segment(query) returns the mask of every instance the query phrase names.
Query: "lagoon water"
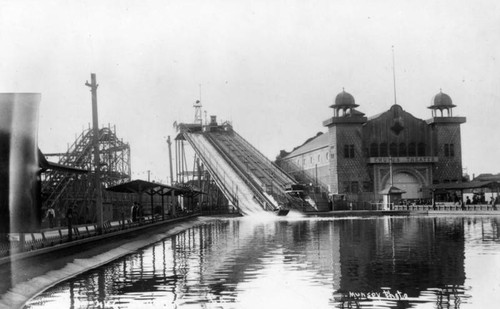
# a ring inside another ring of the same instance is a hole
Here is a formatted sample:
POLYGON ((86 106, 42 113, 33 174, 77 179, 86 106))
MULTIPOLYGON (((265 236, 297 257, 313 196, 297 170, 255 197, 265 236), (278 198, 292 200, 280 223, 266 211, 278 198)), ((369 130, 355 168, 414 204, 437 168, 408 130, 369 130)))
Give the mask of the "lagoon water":
POLYGON ((279 218, 256 220, 248 218, 217 218, 188 226, 181 232, 112 262, 55 285, 29 301, 24 308, 352 308, 496 308, 500 300, 500 217, 466 216, 449 217, 431 216, 405 217, 334 218, 279 218))

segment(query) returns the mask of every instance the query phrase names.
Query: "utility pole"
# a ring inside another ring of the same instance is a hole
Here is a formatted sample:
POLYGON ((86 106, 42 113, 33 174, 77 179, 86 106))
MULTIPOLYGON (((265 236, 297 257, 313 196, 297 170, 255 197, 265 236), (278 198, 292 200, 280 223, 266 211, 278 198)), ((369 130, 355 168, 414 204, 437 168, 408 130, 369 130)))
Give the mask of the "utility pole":
POLYGON ((96 74, 91 72, 91 84, 87 80, 85 85, 91 88, 92 100, 92 108, 93 130, 94 163, 95 168, 94 173, 94 184, 96 192, 96 202, 97 220, 97 224, 98 234, 102 234, 103 230, 103 214, 102 195, 102 191, 100 177, 100 161, 99 138, 98 116, 97 101, 97 91, 98 85, 96 82, 96 74))
MULTIPOLYGON (((170 136, 168 136, 167 143, 168 143, 169 157, 170 176, 171 180, 171 186, 173 186, 173 174, 172 161, 171 142, 170 136)), ((171 192, 172 207, 171 211, 171 215, 175 217, 176 216, 176 212, 175 193, 173 188, 171 192)))

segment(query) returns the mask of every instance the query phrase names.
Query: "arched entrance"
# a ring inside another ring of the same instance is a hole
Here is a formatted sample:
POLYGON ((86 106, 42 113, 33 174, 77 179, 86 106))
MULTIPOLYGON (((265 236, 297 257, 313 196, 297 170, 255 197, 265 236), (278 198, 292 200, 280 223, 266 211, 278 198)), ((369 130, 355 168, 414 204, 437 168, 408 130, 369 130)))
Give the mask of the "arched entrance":
POLYGON ((422 198, 420 190, 422 185, 416 177, 408 173, 404 172, 400 172, 393 175, 393 182, 394 186, 407 192, 402 195, 402 199, 411 199, 422 198))

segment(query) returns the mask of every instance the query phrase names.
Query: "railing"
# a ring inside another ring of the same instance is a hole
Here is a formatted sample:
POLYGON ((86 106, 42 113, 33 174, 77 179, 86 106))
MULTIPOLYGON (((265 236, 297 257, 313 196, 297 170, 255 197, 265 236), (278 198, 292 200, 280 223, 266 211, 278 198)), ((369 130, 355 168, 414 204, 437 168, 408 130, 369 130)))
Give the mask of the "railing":
MULTIPOLYGON (((225 140, 238 150, 240 157, 245 157, 249 160, 252 160, 248 163, 253 167, 254 170, 258 171, 263 178, 270 183, 272 187, 276 187, 276 191, 284 191, 285 185, 297 183, 291 177, 285 174, 266 157, 252 145, 235 132, 232 132, 232 139, 225 135, 225 140), (273 185, 277 183, 277 187, 273 185)), ((256 176, 260 176, 256 172, 256 176)))
POLYGON ((206 207, 202 207, 200 211, 201 211, 201 215, 209 215, 207 216, 214 215, 238 215, 239 213, 236 209, 232 207, 218 208, 206 207))
POLYGON ((415 205, 411 204, 413 205, 394 205, 394 210, 402 210, 419 211, 426 211, 433 210, 433 209, 432 205, 415 205))
POLYGON ((414 204, 406 205, 395 205, 394 208, 396 210, 424 211, 484 211, 490 211, 499 210, 498 206, 490 204, 477 204, 461 205, 457 203, 437 202, 435 206, 431 205, 418 205, 414 204))
MULTIPOLYGON (((303 201, 300 199, 298 200, 288 195, 284 190, 285 184, 279 178, 279 173, 275 174, 276 170, 270 165, 270 161, 261 154, 240 136, 240 142, 237 137, 235 131, 229 133, 223 132, 216 132, 208 134, 210 140, 217 147, 219 152, 224 154, 233 164, 237 168, 242 172, 249 181, 249 185, 253 188, 259 188, 259 195, 261 190, 271 195, 275 199, 278 204, 290 204, 302 208, 303 201), (271 188, 271 190, 264 190, 264 186, 271 188), (263 182, 263 187, 258 184, 263 182)), ((267 196, 263 195, 263 199, 272 205, 275 204, 268 200, 267 196)), ((287 181, 286 184, 292 183, 287 181)))
POLYGON ((232 190, 229 190, 226 184, 226 178, 224 173, 222 180, 216 171, 214 170, 214 166, 216 166, 216 163, 205 155, 208 151, 204 146, 194 141, 189 133, 183 134, 195 151, 204 163, 210 174, 221 190, 231 203, 237 207, 238 207, 238 200, 237 196, 238 188, 236 185, 236 194, 234 191, 234 182, 231 181, 232 190))
POLYGON ((282 169, 277 165, 266 157, 256 148, 245 139, 238 134, 237 132, 233 131, 233 133, 236 138, 236 140, 242 143, 249 149, 253 150, 253 153, 257 154, 257 155, 261 160, 263 162, 270 168, 274 171, 276 175, 281 178, 283 182, 287 183, 291 183, 293 184, 297 182, 282 169))
POLYGON ((370 205, 371 209, 369 210, 387 210, 394 209, 394 204, 392 203, 387 204, 387 205, 383 203, 371 203, 370 205))
POLYGON ((33 233, 24 233, 23 235, 16 233, 9 234, 9 239, 0 241, 0 258, 19 253, 34 251, 40 249, 54 247, 58 245, 78 240, 95 237, 102 234, 109 234, 115 232, 141 227, 146 227, 156 223, 198 215, 197 213, 193 213, 172 217, 165 216, 165 221, 158 217, 145 216, 134 222, 128 219, 113 221, 106 221, 103 225, 103 230, 101 234, 98 233, 98 229, 96 224, 87 224, 74 226, 70 229, 66 227, 55 228, 33 233), (21 240, 24 235, 24 242, 21 240))
POLYGON ((209 134, 205 134, 205 135, 210 143, 231 167, 235 172, 248 187, 254 194, 254 197, 261 206, 263 208, 267 210, 271 210, 275 207, 270 208, 273 203, 264 195, 262 193, 259 187, 251 177, 240 168, 237 164, 221 147, 213 137, 209 134))

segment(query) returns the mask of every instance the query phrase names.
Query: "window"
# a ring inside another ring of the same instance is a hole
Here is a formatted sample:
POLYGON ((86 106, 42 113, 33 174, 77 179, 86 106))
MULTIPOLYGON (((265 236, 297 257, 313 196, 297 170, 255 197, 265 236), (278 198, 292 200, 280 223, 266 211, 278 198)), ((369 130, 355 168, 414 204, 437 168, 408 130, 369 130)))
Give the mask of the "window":
POLYGON ((311 155, 310 159, 310 163, 313 163, 313 157, 311 155))
POLYGON ((351 181, 351 193, 359 193, 359 183, 357 181, 353 181, 352 183, 351 181))
POLYGON ((408 147, 408 156, 412 157, 416 156, 416 147, 415 143, 410 143, 408 147))
POLYGON ((444 156, 447 157, 453 157, 455 156, 454 145, 455 144, 444 144, 444 156))
POLYGON ((344 181, 343 184, 343 192, 345 193, 349 193, 350 191, 350 182, 348 181, 344 181))
POLYGON ((396 143, 391 143, 389 147, 389 152, 391 157, 397 157, 398 155, 398 148, 396 143))
POLYGON ((379 153, 378 145, 377 143, 373 143, 370 145, 370 149, 369 153, 371 157, 378 157, 379 153))
POLYGON ((349 145, 344 145, 344 157, 347 158, 353 158, 355 157, 354 146, 353 144, 349 145))
POLYGON ((381 157, 386 157, 388 156, 388 152, 387 143, 381 143, 380 146, 380 152, 379 152, 381 157))
POLYGON ((363 192, 373 192, 373 183, 369 181, 364 181, 363 184, 363 192))
POLYGON ((329 160, 329 154, 327 151, 326 156, 326 160, 329 160))
POLYGON ((417 148, 417 152, 418 156, 425 156, 425 144, 423 143, 419 143, 417 148))
POLYGON ((399 156, 407 156, 407 151, 406 144, 404 143, 400 143, 399 146, 399 156))
POLYGON ((318 159, 317 161, 319 164, 320 160, 320 155, 318 153, 318 159))

